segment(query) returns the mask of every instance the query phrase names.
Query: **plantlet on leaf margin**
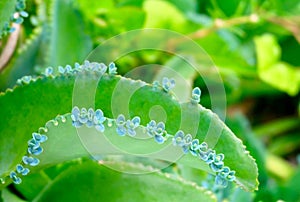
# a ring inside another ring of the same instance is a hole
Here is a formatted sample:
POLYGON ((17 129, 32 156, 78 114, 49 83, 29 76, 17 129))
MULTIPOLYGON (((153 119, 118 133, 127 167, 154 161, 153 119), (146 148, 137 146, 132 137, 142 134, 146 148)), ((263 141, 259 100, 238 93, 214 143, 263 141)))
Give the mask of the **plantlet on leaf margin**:
POLYGON ((28 13, 24 11, 26 7, 25 2, 25 0, 17 0, 14 11, 11 15, 8 22, 5 22, 3 27, 0 27, 0 39, 4 36, 15 31, 15 28, 10 25, 13 23, 20 24, 25 20, 22 18, 26 18, 28 17, 28 13))
MULTIPOLYGON (((83 73, 88 72, 92 75, 99 76, 103 75, 106 83, 110 84, 110 80, 123 82, 127 85, 132 85, 132 80, 120 77, 120 76, 109 75, 106 71, 108 69, 106 65, 87 61, 82 65, 76 63, 74 68, 69 66, 58 68, 59 69, 52 68, 52 71, 36 77, 33 76, 24 78, 23 82, 19 82, 17 86, 13 89, 9 89, 0 95, 4 97, 13 93, 15 93, 15 89, 22 87, 21 89, 28 89, 38 87, 38 85, 31 85, 32 82, 39 84, 42 79, 45 84, 50 86, 57 80, 72 78, 70 81, 66 80, 65 81, 68 85, 72 86, 77 74, 81 72, 83 73)), ((235 180, 235 172, 230 170, 230 169, 222 164, 223 160, 218 155, 215 150, 209 149, 205 142, 200 143, 188 136, 182 139, 186 138, 186 142, 187 146, 185 148, 189 153, 207 164, 207 168, 215 169, 218 166, 215 180, 217 184, 225 185, 229 182, 226 182, 235 180)), ((116 126, 116 120, 114 119, 106 118, 101 110, 86 109, 84 110, 78 108, 77 119, 73 119, 79 124, 74 127, 80 127, 84 125, 88 127, 95 127, 99 124, 99 131, 105 132, 105 123, 109 127, 116 126), (91 126, 92 114, 97 112, 99 113, 98 120, 98 124, 94 123, 91 126), (80 114, 82 110, 84 114, 80 114), (77 120, 80 118, 81 122, 77 120)), ((207 117, 214 121, 220 122, 216 116, 209 110, 197 104, 200 100, 201 91, 193 89, 192 94, 191 103, 185 103, 183 107, 192 107, 198 110, 194 111, 204 115, 200 117, 207 117), (193 102, 194 99, 197 102, 193 102)), ((236 180, 237 184, 242 186, 248 190, 252 190, 256 184, 253 183, 248 186, 243 180, 248 181, 249 177, 250 177, 245 169, 239 165, 231 163, 230 167, 234 166, 236 171, 237 168, 242 168, 244 172, 239 172, 236 180)), ((223 135, 225 141, 233 141, 232 143, 239 148, 239 151, 245 151, 245 149, 240 141, 236 141, 232 132, 223 124, 219 125, 215 127, 222 127, 222 130, 226 132, 223 135)), ((174 136, 169 134, 166 130, 163 122, 158 126, 159 130, 156 131, 157 135, 156 142, 162 142, 163 143, 171 137, 172 139, 174 136)), ((252 161, 248 164, 254 169, 255 169, 254 159, 245 152, 240 152, 244 155, 238 155, 239 158, 246 157, 252 161)), ((167 94, 160 84, 156 90, 164 92, 156 92, 164 96, 167 94)), ((155 93, 151 91, 151 86, 145 84, 142 89, 149 93, 155 93)), ((232 155, 225 151, 226 157, 228 154, 228 162, 232 162, 232 155)), ((43 128, 38 132, 44 135, 48 128, 43 128)), ((53 126, 57 126, 58 124, 57 120, 52 120, 53 126)), ((36 147, 31 149, 36 155, 38 154, 40 149, 37 149, 39 151, 32 150, 39 147, 36 147)), ((9 170, 2 174, 4 176, 8 177, 10 170, 9 170)), ((29 161, 36 163, 36 159, 25 159, 29 161)), ((21 165, 28 168, 30 166, 22 162, 21 165)), ((222 151, 222 148, 216 147, 217 151, 222 151)), ((146 126, 137 126, 139 127, 143 127, 146 134, 146 126)), ((28 153, 27 157, 36 157, 28 153)), ((124 120, 124 123, 128 121, 134 122, 130 119, 128 120, 124 120)), ((2 184, 5 179, 0 179, 2 184)), ((176 134, 176 130, 171 132, 176 134)), ((103 110, 108 111, 104 107, 103 110)), ((188 165, 194 166, 188 163, 186 164, 188 165)), ((172 103, 173 99, 169 101, 172 103)), ((48 151, 44 151, 45 154, 48 151)))
MULTIPOLYGON (((193 139, 190 134, 185 135, 183 131, 179 130, 175 135, 168 134, 168 133, 165 129, 165 124, 162 122, 156 123, 153 119, 148 123, 146 127, 140 125, 140 117, 136 116, 132 119, 126 120, 123 114, 118 115, 116 120, 104 117, 104 115, 101 109, 97 109, 96 112, 91 108, 87 110, 86 108, 79 109, 79 108, 75 106, 72 111, 72 125, 78 129, 84 125, 90 128, 91 126, 88 122, 89 119, 93 119, 94 116, 95 118, 98 111, 98 117, 96 122, 100 121, 103 126, 106 120, 112 120, 111 123, 116 123, 116 133, 121 136, 125 136, 126 134, 132 137, 136 135, 136 131, 135 131, 138 127, 142 127, 147 134, 154 139, 157 143, 162 144, 169 138, 172 138, 173 145, 176 146, 182 147, 184 154, 190 153, 194 156, 202 160, 208 164, 212 171, 216 173, 215 183, 220 186, 226 187, 229 181, 235 181, 235 171, 231 171, 229 167, 224 167, 224 154, 216 154, 216 151, 208 148, 208 145, 203 141, 200 145, 198 139, 193 139), (93 113, 91 114, 87 113, 87 111, 93 113)), ((106 127, 102 126, 104 127, 97 131, 104 132, 106 127)), ((98 125, 91 124, 95 127, 98 125)))
POLYGON ((197 87, 193 89, 192 92, 192 96, 191 101, 193 104, 197 104, 201 102, 200 101, 201 91, 199 87, 197 87))
MULTIPOLYGON (((204 142, 200 144, 198 139, 193 139, 190 134, 185 135, 181 129, 174 135, 169 134, 165 129, 165 123, 161 122, 157 123, 153 120, 148 123, 146 127, 140 125, 141 119, 137 116, 131 119, 126 120, 124 114, 119 114, 116 120, 105 117, 101 109, 94 110, 94 109, 79 108, 75 106, 72 110, 71 118, 73 127, 79 128, 84 125, 89 128, 94 127, 100 132, 105 132, 105 128, 104 124, 106 120, 110 128, 115 122, 116 126, 116 133, 121 136, 129 135, 130 136, 135 136, 137 127, 142 127, 147 134, 151 137, 159 144, 163 144, 167 139, 172 137, 173 145, 181 147, 185 154, 190 153, 194 156, 206 162, 216 175, 215 182, 219 185, 226 187, 229 181, 233 181, 235 178, 235 172, 224 166, 224 154, 217 154, 213 149, 208 149, 208 145, 204 142)), ((85 61, 83 65, 76 64, 74 69, 68 65, 64 68, 60 66, 57 73, 50 67, 46 69, 44 75, 48 77, 52 77, 58 74, 75 74, 79 72, 86 71, 98 72, 103 75, 107 69, 109 70, 108 75, 114 75, 117 73, 117 69, 114 63, 110 63, 108 68, 103 64, 85 61)), ((37 166, 39 163, 39 159, 35 157, 43 152, 43 148, 39 145, 47 140, 47 136, 37 133, 32 133, 33 138, 28 141, 28 156, 23 156, 23 162, 25 166, 37 166)), ((16 185, 22 181, 18 174, 27 175, 30 170, 19 164, 17 166, 17 174, 15 171, 11 171, 10 177, 16 185)), ((175 80, 164 77, 162 83, 162 88, 165 92, 169 92, 175 85, 175 80)), ((200 103, 201 90, 197 87, 193 89, 191 101, 194 105, 200 103)), ((33 77, 26 76, 17 81, 18 85, 27 84, 36 79, 33 77)), ((154 82, 154 87, 157 88, 160 82, 154 82)), ((45 129, 40 131, 47 131, 45 129)))
MULTIPOLYGON (((37 166, 40 162, 39 158, 34 157, 40 155, 43 151, 42 146, 41 148, 41 143, 44 143, 48 138, 47 136, 39 133, 32 133, 32 139, 29 140, 28 143, 27 155, 22 156, 22 162, 21 164, 17 164, 16 169, 16 171, 11 171, 9 176, 15 184, 19 184, 23 181, 22 180, 19 176, 21 175, 26 176, 30 171, 31 170, 27 167, 30 166, 37 166)), ((41 131, 45 132, 47 130, 41 127, 39 131, 41 131)))

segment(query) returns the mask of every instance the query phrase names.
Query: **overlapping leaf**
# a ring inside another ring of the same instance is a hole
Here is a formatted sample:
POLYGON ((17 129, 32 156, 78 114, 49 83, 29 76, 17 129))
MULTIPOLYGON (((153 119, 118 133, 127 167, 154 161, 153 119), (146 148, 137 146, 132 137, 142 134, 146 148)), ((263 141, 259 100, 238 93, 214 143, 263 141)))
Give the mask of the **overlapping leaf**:
MULTIPOLYGON (((71 74, 54 77, 42 77, 29 83, 16 87, 12 92, 8 91, 0 96, 1 119, 0 128, 0 143, 5 146, 1 148, 1 165, 0 170, 1 176, 8 174, 21 159, 27 148, 27 142, 31 137, 31 133, 35 131, 58 114, 65 114, 71 111, 73 104, 83 107, 101 108, 107 117, 114 118, 119 114, 124 114, 128 117, 141 116, 141 124, 145 126, 150 120, 149 113, 153 106, 160 106, 164 111, 165 117, 157 117, 157 119, 165 119, 166 129, 170 134, 174 134, 180 129, 193 135, 201 141, 206 141, 216 152, 225 154, 225 165, 236 171, 237 183, 247 190, 254 190, 257 186, 257 168, 254 160, 245 149, 242 143, 218 117, 209 110, 197 105, 189 103, 180 104, 169 94, 160 89, 156 89, 140 81, 135 81, 117 76, 104 75, 100 78, 93 72, 86 72, 79 80, 71 74), (95 104, 93 107, 89 99, 92 91, 94 95, 95 104), (91 90, 94 86, 96 91, 91 90)), ((64 124, 60 124, 61 120, 47 123, 49 140, 45 145, 45 150, 41 157, 41 164, 51 164, 90 154, 83 147, 75 128, 71 124, 69 116, 64 124)), ((116 145, 126 147, 131 146, 132 152, 142 151, 146 149, 145 153, 160 151, 161 147, 155 145, 154 141, 150 142, 139 142, 135 139, 118 137, 113 130, 108 130, 104 135, 111 136, 115 141, 116 145)), ((209 171, 207 165, 191 155, 186 155, 177 162, 209 171)), ((83 133, 88 135, 93 133, 88 131, 83 133)), ((110 153, 104 149, 99 152, 110 153)))

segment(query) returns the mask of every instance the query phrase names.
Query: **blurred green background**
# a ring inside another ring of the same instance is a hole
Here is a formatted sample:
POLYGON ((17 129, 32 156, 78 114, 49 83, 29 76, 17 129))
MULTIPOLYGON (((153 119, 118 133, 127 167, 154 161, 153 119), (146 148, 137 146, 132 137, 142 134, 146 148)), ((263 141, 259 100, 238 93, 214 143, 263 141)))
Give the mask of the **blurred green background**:
MULTIPOLYGON (((226 122, 236 135, 242 139, 247 148, 256 159, 259 169, 259 190, 254 193, 247 193, 240 190, 233 192, 224 190, 220 196, 221 200, 238 201, 275 201, 279 200, 292 201, 300 201, 300 101, 300 2, 296 0, 178 0, 110 0, 94 1, 78 0, 26 0, 26 9, 30 16, 24 22, 12 35, 3 37, 0 47, 1 58, 0 75, 0 91, 13 86, 18 78, 25 75, 41 73, 47 66, 54 66, 72 64, 83 61, 91 51, 106 40, 114 36, 134 29, 147 28, 160 28, 172 30, 188 36, 198 43, 209 54, 219 71, 226 91, 227 107, 226 122), (7 56, 2 56, 7 52, 6 47, 10 47, 13 52, 7 56)), ((119 73, 123 75, 135 67, 147 64, 173 65, 179 67, 183 64, 171 55, 157 51, 139 51, 121 58, 115 62, 119 68, 119 73)), ((201 105, 210 108, 211 104, 209 94, 202 77, 214 80, 215 72, 207 70, 200 75, 192 74, 186 76, 195 86, 199 86, 202 91, 201 105)))

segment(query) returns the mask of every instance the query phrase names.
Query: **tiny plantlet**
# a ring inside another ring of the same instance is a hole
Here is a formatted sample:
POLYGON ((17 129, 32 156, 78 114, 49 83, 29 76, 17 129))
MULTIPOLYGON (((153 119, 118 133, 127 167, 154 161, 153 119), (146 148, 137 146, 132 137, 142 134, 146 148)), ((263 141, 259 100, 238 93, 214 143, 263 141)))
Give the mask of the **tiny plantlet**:
MULTIPOLYGON (((142 127, 147 133, 150 137, 154 137, 154 140, 159 144, 161 144, 168 140, 168 138, 171 138, 174 146, 178 146, 182 148, 184 153, 186 154, 190 152, 192 155, 204 161, 209 165, 213 172, 217 172, 216 184, 226 187, 227 185, 227 181, 232 181, 236 178, 234 177, 235 171, 230 171, 230 168, 224 166, 224 161, 223 163, 224 155, 222 154, 216 154, 216 150, 208 149, 208 145, 204 142, 200 144, 198 139, 192 139, 192 136, 190 134, 184 135, 184 132, 180 130, 174 135, 169 134, 165 129, 165 125, 162 121, 157 124, 153 119, 148 123, 146 127, 140 126, 140 117, 136 116, 131 120, 125 120, 124 114, 119 114, 116 120, 112 120, 111 122, 115 122, 117 127, 116 133, 121 136, 127 135, 132 136, 136 135, 135 129, 138 127, 142 127)), ((78 107, 74 107, 72 111, 72 123, 74 127, 79 128, 85 125, 89 128, 94 127, 101 132, 105 132, 105 126, 102 124, 108 119, 104 117, 101 109, 97 109, 95 113, 92 108, 88 109, 82 108, 81 111, 78 107)))

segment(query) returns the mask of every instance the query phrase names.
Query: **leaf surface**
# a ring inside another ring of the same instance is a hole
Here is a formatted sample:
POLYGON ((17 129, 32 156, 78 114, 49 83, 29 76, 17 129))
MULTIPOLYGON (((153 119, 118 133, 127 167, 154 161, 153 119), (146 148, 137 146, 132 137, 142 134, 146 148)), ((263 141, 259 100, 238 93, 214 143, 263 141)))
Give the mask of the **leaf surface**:
MULTIPOLYGON (((8 91, 0 96, 1 119, 0 126, 0 144, 5 146, 0 148, 1 158, 0 176, 7 175, 19 163, 27 148, 27 142, 31 137, 31 133, 35 131, 58 114, 66 114, 70 112, 73 106, 102 109, 106 117, 115 118, 120 114, 124 114, 128 118, 136 116, 141 116, 141 125, 145 126, 152 119, 165 122, 168 133, 173 135, 180 129, 198 139, 207 142, 210 148, 215 149, 217 153, 223 153, 225 157, 224 163, 236 172, 236 183, 247 190, 253 190, 257 188, 257 167, 254 160, 245 149, 242 143, 220 119, 217 115, 199 105, 188 102, 180 104, 174 97, 160 89, 155 89, 150 85, 140 81, 136 81, 118 76, 112 76, 105 74, 100 78, 93 72, 86 72, 79 76, 69 75, 62 75, 55 77, 42 77, 29 83, 14 88, 12 92, 8 91)), ((71 124, 70 116, 68 114, 65 122, 60 119, 46 123, 49 139, 43 146, 45 151, 40 157, 41 165, 57 163, 90 154, 81 143, 89 144, 89 140, 96 140, 88 137, 102 137, 92 129, 84 131, 85 127, 81 128, 77 131, 71 124)), ((155 143, 153 139, 138 139, 127 137, 118 137, 113 127, 107 129, 104 135, 108 137, 110 141, 127 152, 143 154, 155 153, 154 158, 169 160, 169 156, 173 157, 170 161, 178 160, 182 153, 179 147, 177 153, 166 157, 160 153, 161 148, 174 148, 170 140, 162 145, 155 143)), ((189 154, 182 158, 177 162, 208 171, 207 164, 189 154)), ((101 148, 93 153, 113 153, 105 143, 106 148, 101 148)))

